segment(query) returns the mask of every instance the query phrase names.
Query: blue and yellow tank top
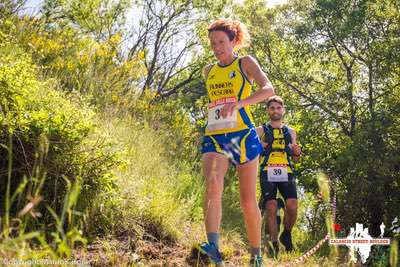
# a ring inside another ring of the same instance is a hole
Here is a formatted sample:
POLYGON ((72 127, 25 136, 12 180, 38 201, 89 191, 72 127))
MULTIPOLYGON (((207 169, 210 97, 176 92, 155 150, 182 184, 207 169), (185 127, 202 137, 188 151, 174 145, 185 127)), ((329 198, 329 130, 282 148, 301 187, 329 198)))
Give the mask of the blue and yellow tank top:
MULTIPOLYGON (((210 102, 217 102, 226 99, 231 99, 236 98, 236 102, 245 99, 250 96, 252 90, 252 86, 242 70, 241 65, 241 59, 237 56, 230 65, 222 66, 217 63, 212 66, 207 76, 206 82, 206 86, 210 102)), ((205 135, 210 135, 234 132, 255 127, 250 110, 250 106, 246 106, 246 107, 239 109, 237 113, 237 120, 236 127, 219 130, 211 130, 206 128, 205 135)))
POLYGON ((292 162, 290 157, 291 153, 289 146, 292 142, 292 138, 290 134, 289 129, 286 125, 281 128, 274 128, 269 124, 263 124, 264 135, 260 137, 264 142, 268 143, 268 147, 264 148, 260 158, 260 167, 261 171, 267 170, 268 166, 271 165, 287 166, 288 170, 288 173, 294 173, 294 166, 292 162))

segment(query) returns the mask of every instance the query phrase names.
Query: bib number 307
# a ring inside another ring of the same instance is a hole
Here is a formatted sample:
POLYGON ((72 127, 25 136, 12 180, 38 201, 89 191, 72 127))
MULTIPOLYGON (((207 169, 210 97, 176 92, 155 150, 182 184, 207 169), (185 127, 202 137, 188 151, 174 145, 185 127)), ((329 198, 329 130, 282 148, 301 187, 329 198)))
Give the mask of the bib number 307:
POLYGON ((268 168, 268 181, 271 182, 288 182, 288 171, 287 166, 283 166, 269 165, 268 168))
POLYGON ((231 115, 226 116, 228 117, 223 118, 221 114, 221 110, 225 104, 236 103, 236 97, 232 97, 228 98, 224 98, 213 102, 209 104, 208 109, 208 118, 207 129, 210 131, 214 131, 234 128, 237 127, 237 109, 234 110, 231 115))

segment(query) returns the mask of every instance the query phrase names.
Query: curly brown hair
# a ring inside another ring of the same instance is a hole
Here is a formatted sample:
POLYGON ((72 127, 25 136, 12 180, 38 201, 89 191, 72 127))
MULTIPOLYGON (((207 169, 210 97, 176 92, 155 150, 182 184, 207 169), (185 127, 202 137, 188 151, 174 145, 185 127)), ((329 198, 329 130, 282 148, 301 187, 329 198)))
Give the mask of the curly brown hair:
POLYGON ((225 19, 218 19, 210 24, 208 28, 208 33, 212 32, 213 31, 221 31, 225 32, 228 36, 229 40, 232 41, 236 38, 234 49, 238 50, 243 47, 246 47, 250 45, 250 36, 248 32, 247 28, 244 24, 237 20, 225 19))

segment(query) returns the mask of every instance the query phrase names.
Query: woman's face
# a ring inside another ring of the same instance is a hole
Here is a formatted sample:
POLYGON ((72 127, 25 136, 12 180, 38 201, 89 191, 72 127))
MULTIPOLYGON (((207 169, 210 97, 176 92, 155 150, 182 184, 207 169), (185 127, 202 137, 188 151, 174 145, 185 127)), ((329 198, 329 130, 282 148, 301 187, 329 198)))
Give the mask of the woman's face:
POLYGON ((228 62, 232 59, 233 55, 235 40, 230 41, 228 36, 225 32, 221 31, 213 31, 209 33, 209 38, 211 46, 212 51, 213 50, 214 54, 219 61, 222 62, 228 62))

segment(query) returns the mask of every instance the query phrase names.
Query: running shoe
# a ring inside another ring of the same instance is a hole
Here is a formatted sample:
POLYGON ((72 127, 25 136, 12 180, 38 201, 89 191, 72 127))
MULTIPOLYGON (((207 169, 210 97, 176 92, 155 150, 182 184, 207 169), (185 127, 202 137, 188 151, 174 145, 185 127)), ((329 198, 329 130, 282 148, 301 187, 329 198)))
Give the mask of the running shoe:
POLYGON ((218 266, 223 266, 223 263, 222 256, 215 244, 216 243, 211 242, 211 243, 204 242, 197 247, 200 252, 208 256, 211 262, 212 263, 216 264, 218 266))

